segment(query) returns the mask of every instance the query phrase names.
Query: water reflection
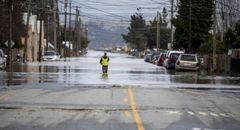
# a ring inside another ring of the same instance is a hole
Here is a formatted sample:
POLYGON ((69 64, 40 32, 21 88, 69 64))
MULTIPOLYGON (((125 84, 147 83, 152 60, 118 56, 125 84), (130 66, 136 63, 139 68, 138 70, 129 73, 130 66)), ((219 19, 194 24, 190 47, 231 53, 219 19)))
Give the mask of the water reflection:
POLYGON ((160 86, 174 83, 195 84, 213 84, 240 85, 240 77, 223 76, 209 75, 207 72, 203 71, 194 72, 184 71, 166 70, 165 68, 157 66, 144 62, 143 59, 133 58, 127 55, 121 54, 113 54, 109 53, 110 58, 109 75, 101 75, 101 67, 99 64, 99 60, 102 55, 102 52, 97 52, 91 51, 88 55, 79 58, 70 58, 65 62, 64 60, 56 62, 46 62, 36 63, 38 62, 24 64, 22 63, 15 63, 12 72, 0 71, 0 86, 8 85, 35 84, 50 83, 64 85, 66 86, 71 85, 75 85, 77 86, 83 84, 93 85, 104 84, 108 84, 112 85, 116 84, 121 85, 143 85, 147 86, 150 85, 160 86), (108 76, 111 75, 111 78, 108 76))
POLYGON ((108 73, 103 73, 102 76, 102 80, 104 81, 108 81, 109 77, 108 78, 108 73))

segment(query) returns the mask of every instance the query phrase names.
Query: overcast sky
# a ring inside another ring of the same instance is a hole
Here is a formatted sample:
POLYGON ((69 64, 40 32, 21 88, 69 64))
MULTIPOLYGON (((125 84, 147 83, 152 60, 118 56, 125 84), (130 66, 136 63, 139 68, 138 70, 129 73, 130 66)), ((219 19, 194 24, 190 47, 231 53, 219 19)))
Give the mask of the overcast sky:
MULTIPOLYGON (((86 21, 95 21, 99 22, 106 21, 104 22, 114 23, 119 22, 124 24, 125 23, 129 22, 130 18, 130 16, 137 12, 137 8, 141 8, 140 11, 144 16, 147 20, 151 20, 156 16, 156 12, 158 11, 162 12, 163 7, 166 7, 167 10, 170 10, 170 4, 169 0, 100 0, 102 1, 96 0, 72 0, 73 5, 72 3, 73 8, 76 6, 80 6, 81 15, 83 20, 86 21)), ((169 12, 168 16, 169 18, 170 14, 169 12)), ((60 8, 62 7, 61 5, 60 8)))

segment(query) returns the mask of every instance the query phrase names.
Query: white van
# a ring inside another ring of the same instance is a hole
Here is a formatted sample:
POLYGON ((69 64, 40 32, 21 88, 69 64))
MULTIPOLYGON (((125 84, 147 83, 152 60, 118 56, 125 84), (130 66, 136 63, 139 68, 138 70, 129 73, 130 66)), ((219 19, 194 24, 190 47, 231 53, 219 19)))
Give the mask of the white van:
POLYGON ((6 66, 6 57, 2 49, 0 49, 0 69, 4 69, 6 66))

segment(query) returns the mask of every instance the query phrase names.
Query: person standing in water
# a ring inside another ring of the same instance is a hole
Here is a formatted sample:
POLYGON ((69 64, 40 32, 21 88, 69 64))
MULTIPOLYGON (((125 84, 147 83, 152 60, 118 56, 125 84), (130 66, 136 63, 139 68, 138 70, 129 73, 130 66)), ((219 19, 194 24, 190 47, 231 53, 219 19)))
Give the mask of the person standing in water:
POLYGON ((102 70, 103 74, 107 74, 108 73, 108 69, 109 61, 110 60, 108 56, 107 57, 107 53, 104 53, 104 57, 103 55, 100 60, 100 64, 102 65, 102 70))

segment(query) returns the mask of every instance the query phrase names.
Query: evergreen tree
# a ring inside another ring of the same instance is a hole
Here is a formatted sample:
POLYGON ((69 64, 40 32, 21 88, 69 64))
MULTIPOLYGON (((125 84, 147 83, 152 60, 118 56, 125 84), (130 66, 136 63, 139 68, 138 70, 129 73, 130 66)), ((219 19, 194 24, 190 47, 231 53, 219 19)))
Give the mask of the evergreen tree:
POLYGON ((81 36, 81 49, 83 50, 87 48, 88 48, 88 46, 90 42, 86 36, 81 36))
MULTIPOLYGON (((26 34, 26 30, 24 25, 23 22, 23 15, 20 4, 18 3, 24 2, 24 0, 20 0, 17 2, 13 2, 13 6, 12 19, 13 23, 12 24, 12 30, 13 28, 12 35, 12 39, 15 43, 15 46, 13 46, 18 48, 22 46, 21 40, 20 40, 22 36, 23 36, 26 34)), ((9 34, 9 14, 8 7, 9 1, 5 0, 7 1, 0 1, 0 37, 0 47, 7 47, 3 44, 8 40, 9 34)))
POLYGON ((228 44, 228 48, 237 49, 235 48, 240 48, 240 20, 236 23, 235 28, 233 31, 231 28, 227 30, 226 34, 225 32, 224 41, 227 46, 228 44))
POLYGON ((180 0, 180 3, 178 13, 176 16, 176 19, 173 19, 173 23, 176 28, 174 37, 175 39, 174 44, 174 48, 182 48, 186 49, 188 48, 189 36, 189 30, 191 33, 191 50, 189 51, 195 52, 199 50, 200 45, 206 42, 209 42, 211 35, 209 32, 211 30, 213 23, 214 2, 213 0, 180 0), (191 29, 190 27, 190 23, 188 22, 191 22, 191 29), (190 13, 190 9, 191 11, 191 16, 190 13))
MULTIPOLYGON (((168 28, 167 27, 167 23, 160 17, 159 21, 160 25, 160 48, 163 49, 167 49, 167 45, 170 41, 171 30, 168 28)), ((147 47, 151 49, 155 47, 156 47, 157 37, 157 20, 155 17, 153 21, 150 21, 150 26, 149 24, 148 30, 146 34, 146 36, 148 40, 147 47)))
POLYGON ((147 40, 145 36, 146 30, 146 26, 145 21, 142 14, 141 13, 137 13, 131 16, 131 22, 129 27, 128 28, 128 34, 124 35, 123 33, 122 36, 126 43, 130 43, 131 46, 139 50, 140 51, 144 50, 146 47, 147 40))

